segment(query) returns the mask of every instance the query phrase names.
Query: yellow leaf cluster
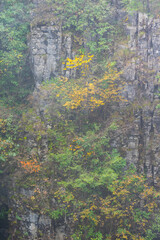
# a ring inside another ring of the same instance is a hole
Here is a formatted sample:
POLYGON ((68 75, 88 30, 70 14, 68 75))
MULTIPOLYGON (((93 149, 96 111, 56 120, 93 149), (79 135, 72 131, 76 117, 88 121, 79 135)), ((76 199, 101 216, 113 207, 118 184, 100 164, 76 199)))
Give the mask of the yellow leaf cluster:
MULTIPOLYGON (((89 55, 88 53, 88 56, 82 55, 78 56, 80 57, 75 57, 75 59, 71 60, 73 59, 67 58, 66 61, 66 68, 65 66, 64 70, 71 69, 79 67, 85 66, 86 70, 88 68, 88 64, 92 59, 94 56, 95 55, 89 55)), ((82 72, 83 74, 83 69, 82 72)))
MULTIPOLYGON (((103 105, 107 102, 116 101, 121 101, 124 99, 120 96, 120 92, 122 89, 122 83, 120 80, 120 76, 121 72, 117 72, 116 70, 109 69, 109 73, 108 71, 103 78, 99 79, 81 79, 69 86, 69 91, 66 91, 63 89, 65 92, 65 96, 62 98, 67 101, 65 101, 64 106, 69 109, 77 109, 79 108, 88 109, 92 111, 96 108, 103 105)), ((108 68, 112 67, 108 65, 108 68)))
POLYGON ((78 79, 69 79, 65 77, 61 77, 58 82, 52 83, 45 87, 45 92, 49 93, 53 90, 55 98, 59 99, 65 108, 75 110, 84 110, 91 111, 110 102, 117 102, 124 101, 123 97, 121 96, 121 92, 124 86, 124 84, 120 77, 122 72, 118 72, 112 65, 113 64, 108 64, 106 67, 107 70, 102 78, 93 77, 89 71, 89 63, 93 60, 93 55, 82 55, 72 60, 72 59, 67 58, 66 67, 65 69, 79 68, 80 66, 82 72, 82 76, 78 79))

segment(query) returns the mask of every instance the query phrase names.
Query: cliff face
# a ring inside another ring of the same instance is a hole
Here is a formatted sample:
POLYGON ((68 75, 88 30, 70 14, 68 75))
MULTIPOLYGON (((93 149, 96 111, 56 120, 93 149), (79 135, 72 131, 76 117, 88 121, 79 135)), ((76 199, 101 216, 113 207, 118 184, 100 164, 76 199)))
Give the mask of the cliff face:
MULTIPOLYGON (((71 42, 71 34, 63 33, 60 21, 58 21, 54 15, 54 10, 50 5, 48 6, 45 1, 32 1, 35 5, 35 9, 32 15, 31 30, 29 43, 30 53, 30 58, 31 68, 33 72, 36 85, 43 83, 41 82, 52 78, 57 77, 62 74, 64 75, 63 67, 64 68, 62 63, 67 57, 71 58, 73 54, 71 50, 72 47, 71 42)), ((69 71, 64 74, 69 78, 69 71)))
MULTIPOLYGON (((131 123, 127 131, 126 156, 127 161, 129 164, 134 163, 140 172, 146 172, 149 178, 153 179, 155 185, 156 184, 159 171, 159 118, 159 111, 156 107, 158 103, 159 97, 158 86, 159 88, 159 77, 160 65, 159 61, 160 53, 160 35, 159 31, 160 27, 160 23, 159 19, 149 18, 146 14, 138 13, 130 17, 124 24, 129 37, 128 46, 121 44, 118 48, 117 54, 121 54, 118 51, 130 52, 126 58, 127 59, 120 59, 120 66, 124 67, 123 73, 126 84, 125 90, 123 94, 128 101, 126 105, 134 106, 133 108, 135 120, 131 123)), ((36 85, 53 77, 60 75, 64 75, 63 69, 64 67, 61 60, 74 56, 72 49, 72 40, 70 35, 64 35, 60 27, 51 22, 50 24, 40 26, 36 25, 31 29, 31 37, 29 42, 31 57, 31 63, 36 85)), ((45 104, 45 103, 40 104, 43 110, 45 104)), ((65 73, 67 77, 70 75, 69 71, 65 73)))
MULTIPOLYGON (((159 178, 160 166, 160 148, 159 144, 160 140, 160 113, 157 107, 159 100, 159 79, 160 65, 159 61, 160 55, 160 19, 149 18, 146 14, 138 13, 131 16, 126 20, 121 18, 124 24, 129 40, 127 44, 123 43, 117 47, 117 53, 114 54, 123 70, 123 77, 126 84, 123 94, 127 102, 123 103, 116 110, 114 106, 114 112, 118 112, 118 118, 122 127, 111 140, 112 144, 120 149, 125 157, 128 165, 134 164, 139 172, 146 173, 150 182, 159 187, 160 182, 159 178)), ((39 98, 39 88, 42 82, 60 75, 64 75, 62 61, 68 57, 74 57, 71 34, 64 34, 59 23, 54 21, 53 15, 47 14, 48 17, 47 22, 38 14, 33 16, 29 40, 30 58, 30 62, 35 81, 35 87, 33 105, 35 105, 35 112, 37 116, 43 118, 44 128, 50 128, 46 123, 44 112, 46 105, 50 103, 48 92, 44 93, 44 98, 39 98), (36 19, 41 18, 41 23, 36 19)), ((12 209, 10 216, 10 220, 13 225, 11 228, 13 239, 17 239, 16 228, 26 234, 25 239, 35 240, 36 239, 46 239, 64 240, 69 228, 69 223, 63 219, 61 222, 52 220, 47 216, 28 209, 25 203, 24 199, 28 197, 34 198, 34 191, 21 188, 18 191, 15 187, 14 198, 10 200, 10 205, 12 209), (15 226, 14 220, 15 216, 14 211, 17 212, 18 227, 15 226), (43 232, 43 238, 39 235, 43 232)), ((48 148, 45 134, 43 134, 41 145, 41 149, 38 149, 40 157, 44 159, 48 148)), ((29 136, 26 144, 33 147, 34 150, 37 146, 33 137, 29 136)), ((43 1, 33 1, 39 12, 42 7, 43 1)), ((65 76, 70 77, 70 71, 66 71, 65 76)), ((51 202, 56 205, 54 197, 51 202)), ((33 122, 37 124, 35 116, 33 122)), ((46 16, 44 9, 43 16, 46 16)))
POLYGON ((48 26, 36 26, 31 29, 31 33, 30 48, 31 56, 30 54, 32 69, 33 71, 36 84, 40 84, 41 82, 58 76, 63 72, 62 59, 66 59, 67 57, 71 57, 71 38, 69 35, 63 36, 62 31, 60 26, 56 26, 54 23, 50 23, 52 24, 48 26))
POLYGON ((159 62, 160 52, 160 34, 159 36, 160 23, 159 19, 148 18, 145 14, 139 13, 132 17, 127 27, 130 35, 129 48, 136 53, 136 57, 133 57, 130 62, 128 62, 124 69, 124 73, 127 83, 127 89, 126 94, 129 103, 135 102, 133 127, 128 132, 128 138, 127 153, 126 158, 129 163, 134 163, 139 171, 145 172, 150 179, 156 186, 159 176, 159 144, 159 111, 157 108, 157 104, 159 101, 159 74, 160 66, 159 62))

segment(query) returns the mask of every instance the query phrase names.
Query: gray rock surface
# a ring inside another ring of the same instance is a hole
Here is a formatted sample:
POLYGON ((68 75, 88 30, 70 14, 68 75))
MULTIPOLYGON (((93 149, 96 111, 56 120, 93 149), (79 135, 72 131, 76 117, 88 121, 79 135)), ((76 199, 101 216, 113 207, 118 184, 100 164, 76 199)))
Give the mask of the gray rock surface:
POLYGON ((136 57, 134 57, 128 62, 124 68, 124 77, 127 81, 127 84, 125 88, 124 95, 127 99, 129 104, 135 103, 134 112, 134 121, 130 130, 128 128, 126 144, 126 159, 129 164, 134 164, 139 171, 147 174, 148 179, 156 185, 159 177, 160 165, 160 148, 159 144, 160 140, 160 110, 156 108, 159 97, 158 91, 159 85, 159 80, 157 76, 159 76, 160 68, 159 57, 160 59, 160 19, 149 18, 146 14, 138 13, 130 17, 126 27, 130 36, 129 49, 136 53, 136 57))
POLYGON ((29 44, 30 50, 30 58, 31 66, 33 73, 35 81, 36 86, 38 86, 42 81, 46 81, 52 78, 54 78, 62 74, 64 75, 65 74, 69 78, 70 72, 71 71, 67 71, 64 74, 63 68, 65 67, 62 63, 67 57, 71 57, 71 48, 72 44, 71 37, 69 34, 65 34, 65 37, 62 33, 61 27, 54 24, 55 23, 50 23, 50 25, 42 26, 34 26, 31 31, 31 36, 29 44))

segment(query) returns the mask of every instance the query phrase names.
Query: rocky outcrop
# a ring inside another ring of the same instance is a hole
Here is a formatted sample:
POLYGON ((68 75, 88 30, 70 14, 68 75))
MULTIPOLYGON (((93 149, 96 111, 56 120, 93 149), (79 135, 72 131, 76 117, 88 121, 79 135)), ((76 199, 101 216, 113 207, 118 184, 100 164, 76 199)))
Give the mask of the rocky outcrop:
MULTIPOLYGON (((34 199, 35 192, 32 190, 21 188, 18 190, 17 188, 16 191, 13 196, 13 192, 12 191, 12 196, 10 196, 10 209, 9 216, 10 228, 10 232, 12 236, 12 239, 21 239, 21 238, 23 234, 23 239, 30 240, 40 239, 43 240, 49 240, 53 239, 57 240, 61 240, 65 239, 66 233, 66 226, 64 222, 55 221, 45 214, 43 214, 36 210, 36 211, 31 209, 27 206, 26 201, 30 199, 34 199)), ((52 201, 54 206, 55 203, 56 204, 54 199, 52 201)))
POLYGON ((30 47, 31 55, 31 60, 32 70, 34 75, 35 81, 36 84, 40 84, 42 81, 46 81, 52 78, 54 78, 63 73, 63 68, 62 60, 64 60, 68 57, 71 57, 71 37, 72 36, 68 35, 63 36, 62 31, 60 26, 56 26, 53 24, 49 25, 51 26, 37 26, 32 28, 31 33, 30 47))
POLYGON ((35 10, 31 13, 32 17, 30 38, 29 40, 30 58, 30 62, 36 85, 40 84, 44 81, 54 78, 60 75, 65 75, 69 77, 71 71, 64 71, 64 65, 63 63, 67 57, 71 58, 73 54, 72 49, 72 41, 70 33, 64 33, 62 30, 60 21, 54 15, 54 9, 49 5, 44 5, 45 1, 34 1, 35 6, 35 10))

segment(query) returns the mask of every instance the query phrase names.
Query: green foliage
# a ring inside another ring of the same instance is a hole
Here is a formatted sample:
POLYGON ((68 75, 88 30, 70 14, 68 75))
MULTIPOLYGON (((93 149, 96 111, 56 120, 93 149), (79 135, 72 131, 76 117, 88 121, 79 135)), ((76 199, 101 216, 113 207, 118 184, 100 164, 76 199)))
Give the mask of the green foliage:
POLYGON ((158 239, 160 236, 160 218, 159 214, 155 214, 153 221, 152 227, 147 230, 147 234, 146 235, 145 240, 151 240, 158 239))
POLYGON ((23 219, 16 213, 16 219, 20 221, 23 219))
POLYGON ((60 174, 63 175, 63 180, 59 183, 69 188, 77 189, 77 191, 93 193, 97 191, 100 187, 111 184, 113 180, 117 178, 121 171, 125 166, 125 160, 121 157, 119 155, 116 150, 110 152, 109 139, 107 136, 107 129, 106 131, 106 135, 100 136, 94 131, 89 130, 84 136, 74 138, 69 146, 64 148, 60 148, 57 153, 50 153, 50 158, 55 164, 59 166, 60 170, 60 174))
POLYGON ((106 219, 106 224, 111 227, 110 222, 113 226, 111 235, 113 239, 123 238, 128 239, 144 239, 145 234, 146 234, 156 208, 157 208, 157 203, 158 196, 156 192, 153 187, 148 186, 143 176, 139 176, 136 174, 129 174, 131 176, 125 175, 122 180, 113 182, 112 189, 112 195, 100 200, 102 204, 100 208, 106 219))
POLYGON ((6 207, 1 207, 0 210, 0 221, 2 219, 3 220, 7 217, 8 213, 8 209, 7 211, 6 207))
POLYGON ((78 42, 80 49, 88 48, 88 52, 92 53, 99 57, 99 59, 111 50, 116 35, 118 31, 118 27, 116 28, 117 23, 114 14, 114 9, 110 2, 111 1, 100 0, 96 1, 86 0, 72 0, 68 1, 60 0, 48 0, 48 3, 52 4, 54 10, 54 14, 59 20, 63 29, 68 32, 68 31, 73 33, 73 38, 77 44, 77 36, 82 40, 78 40, 78 42))
POLYGON ((7 0, 2 2, 1 6, 2 8, 0 15, 0 86, 1 90, 0 97, 11 104, 15 104, 15 100, 18 101, 22 100, 27 93, 30 86, 30 80, 29 71, 26 67, 27 59, 27 35, 29 28, 28 15, 29 17, 28 6, 24 1, 7 0), (26 85, 26 80, 28 85, 26 85))
POLYGON ((11 116, 6 119, 0 119, 0 161, 5 161, 8 159, 12 158, 16 156, 18 152, 19 145, 15 143, 17 135, 17 127, 18 126, 14 125, 13 117, 11 116))
POLYGON ((102 240, 103 238, 103 236, 101 232, 97 232, 99 233, 96 233, 94 237, 90 239, 93 240, 102 240))
POLYGON ((145 6, 147 2, 147 0, 143 1, 139 0, 122 0, 122 2, 125 6, 127 11, 132 12, 132 13, 138 11, 144 12, 146 10, 145 7, 145 6))
MULTIPOLYGON (((145 235, 149 236, 145 239, 153 239, 153 232, 151 235, 151 230, 148 229, 154 216, 154 212, 157 207, 157 202, 158 196, 155 190, 147 185, 143 176, 139 176, 135 174, 128 175, 124 175, 123 178, 117 180, 112 183, 112 192, 105 197, 100 198, 95 194, 91 200, 87 199, 81 206, 81 211, 80 209, 76 216, 80 216, 80 220, 77 219, 76 232, 81 231, 81 239, 113 239, 111 240, 120 239, 124 239, 135 240, 139 239, 144 240, 145 235), (104 237, 103 228, 107 234, 105 238, 104 237)), ((158 225, 154 228, 157 229, 158 225)))
MULTIPOLYGON (((106 239, 116 239, 121 238, 130 239, 144 239, 145 234, 150 237, 151 233, 147 231, 155 209, 157 206, 156 200, 157 196, 153 188, 147 185, 144 178, 135 174, 135 170, 132 169, 122 176, 122 170, 125 166, 125 160, 120 156, 116 150, 111 150, 110 144, 109 133, 118 129, 114 122, 109 127, 103 130, 103 135, 101 127, 93 126, 85 132, 71 138, 69 142, 64 144, 63 147, 59 146, 55 150, 51 149, 49 156, 51 162, 55 169, 54 176, 58 180, 57 187, 57 192, 54 192, 54 198, 58 204, 56 208, 52 213, 52 218, 57 219, 68 217, 72 219, 74 228, 73 239, 104 239, 103 229, 107 229, 107 234, 106 239)), ((60 133, 56 131, 57 136, 60 133)))
POLYGON ((59 209, 49 212, 49 216, 53 219, 56 220, 62 217, 63 215, 64 217, 64 213, 67 211, 64 209, 59 209))
POLYGON ((157 0, 142 0, 144 1, 140 0, 122 0, 122 2, 124 5, 124 6, 129 13, 141 12, 148 13, 150 15, 159 16, 160 4, 160 2, 157 0))
MULTIPOLYGON (((41 161, 40 171, 27 171, 25 178, 21 168, 18 173, 23 176, 19 181, 21 186, 34 189, 34 195, 22 198, 27 207, 42 214, 48 214, 56 222, 67 220, 71 222, 73 231, 72 240, 100 240, 104 239, 111 240, 119 239, 140 240, 147 236, 146 240, 153 239, 159 225, 157 217, 157 224, 150 228, 150 224, 157 205, 156 201, 157 197, 153 188, 147 185, 144 178, 131 172, 124 172, 126 161, 121 156, 118 150, 113 148, 110 137, 114 135, 119 126, 114 121, 99 123, 99 112, 103 112, 107 105, 108 98, 113 101, 112 95, 118 95, 113 86, 113 81, 109 90, 109 80, 113 80, 116 74, 121 75, 116 71, 107 72, 103 79, 91 76, 63 81, 57 78, 41 87, 40 97, 45 98, 46 94, 51 96, 48 104, 41 115, 37 115, 37 110, 40 106, 35 104, 35 108, 29 109, 27 113, 24 113, 20 124, 25 133, 21 138, 21 155, 23 159, 18 160, 18 164, 23 163, 25 168, 30 167, 25 160, 25 154, 29 156, 34 155, 41 161), (65 104, 72 99, 69 94, 73 94, 77 101, 77 91, 73 91, 73 86, 79 86, 81 91, 88 88, 90 93, 89 97, 99 98, 101 91, 103 94, 104 104, 98 104, 90 109, 86 98, 75 108, 67 108, 65 104), (34 144, 33 149, 26 149, 26 142, 30 137, 34 144), (48 156, 46 156, 46 142, 48 147, 48 156)), ((115 27, 116 22, 112 20, 112 7, 108 1, 102 0, 93 1, 75 0, 68 1, 56 0, 47 2, 53 3, 54 14, 60 20, 63 30, 72 32, 72 37, 75 41, 77 36, 82 40, 79 44, 80 49, 93 52, 97 57, 101 58, 102 50, 105 57, 113 43, 116 33, 115 27)), ((24 19, 21 14, 26 7, 23 1, 8 1, 3 4, 4 8, 0 16, 2 23, 0 30, 2 34, 1 40, 3 49, 0 53, 2 58, 0 64, 2 68, 1 76, 2 96, 7 94, 11 90, 13 97, 21 83, 24 65, 26 60, 26 37, 28 26, 22 24, 24 19)), ((2 158, 8 159, 18 153, 15 151, 16 133, 16 128, 14 129, 12 119, 0 122, 0 149, 2 158), (3 147, 4 143, 7 143, 8 148, 3 147)), ((141 7, 132 1, 131 8, 137 9, 141 7)), ((120 87, 116 77, 116 86, 120 87)), ((17 221, 22 219, 16 215, 17 221)), ((114 61, 109 67, 114 67, 114 61)), ((70 60, 71 66, 74 60, 70 60)))

